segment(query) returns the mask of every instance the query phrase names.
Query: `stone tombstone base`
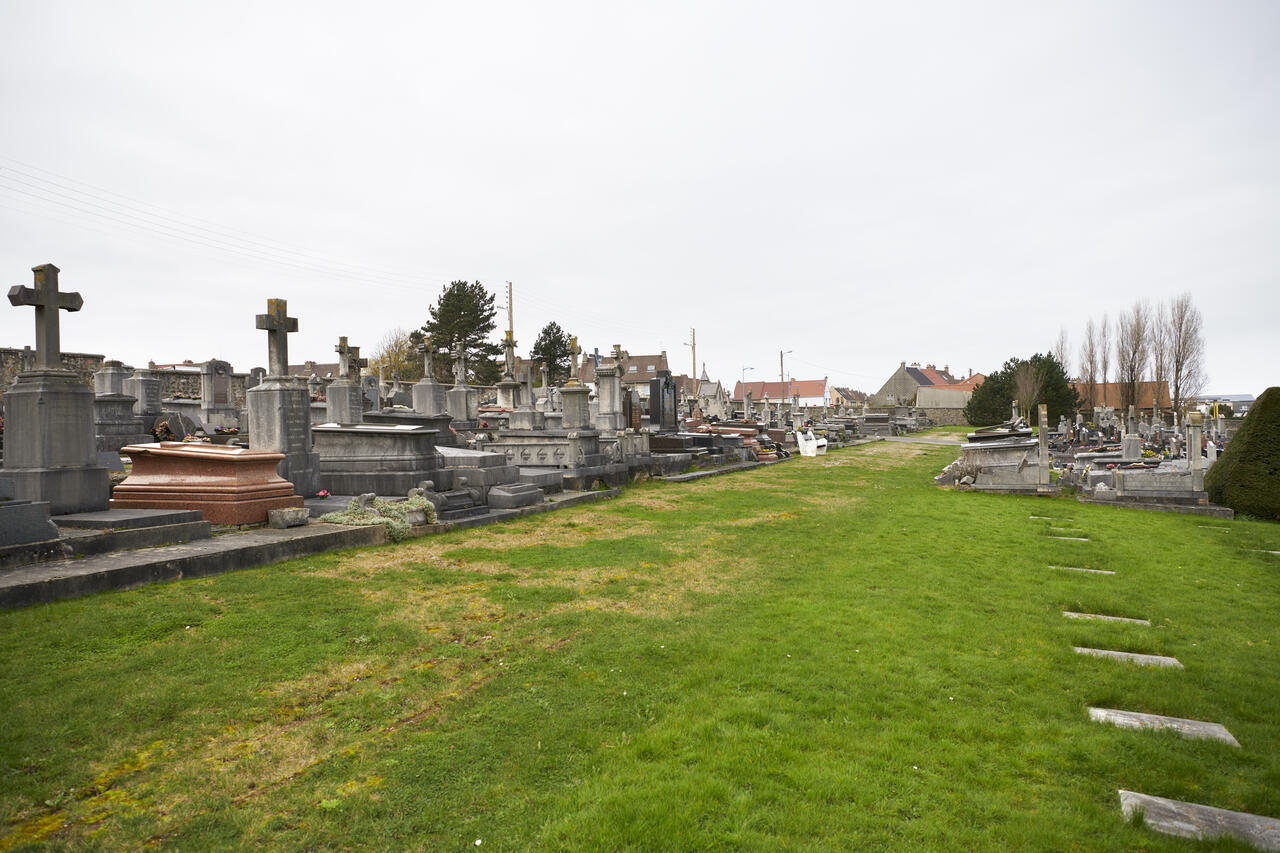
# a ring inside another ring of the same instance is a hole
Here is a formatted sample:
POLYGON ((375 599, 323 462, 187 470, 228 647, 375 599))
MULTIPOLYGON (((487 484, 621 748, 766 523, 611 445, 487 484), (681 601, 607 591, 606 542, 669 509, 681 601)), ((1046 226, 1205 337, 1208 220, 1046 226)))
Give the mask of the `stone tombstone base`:
POLYGON ((106 509, 109 496, 108 471, 98 465, 94 418, 94 393, 71 372, 59 370, 23 372, 3 394, 5 435, 3 476, 14 481, 15 498, 48 503, 54 515, 106 509))
POLYGON ((142 418, 135 414, 135 398, 129 395, 113 394, 98 394, 94 401, 96 438, 96 450, 101 451, 114 451, 128 444, 147 443, 152 437, 145 431, 142 418))
POLYGON ((133 460, 132 474, 116 487, 110 504, 112 509, 192 509, 200 511, 207 522, 232 525, 265 523, 270 510, 303 507, 303 497, 294 494, 294 486, 278 474, 276 469, 285 456, 279 453, 200 443, 162 442, 157 444, 127 446, 120 451, 133 460))
POLYGON ((310 400, 307 388, 282 377, 268 377, 266 381, 247 392, 250 449, 285 454, 279 465, 279 475, 292 483, 298 494, 307 497, 315 495, 319 490, 319 457, 312 449, 310 400))
POLYGON ((521 409, 510 413, 508 420, 508 429, 515 430, 543 430, 545 426, 545 415, 542 411, 521 409))
POLYGON ((584 386, 567 386, 561 389, 563 418, 561 424, 561 428, 567 431, 588 429, 592 427, 589 400, 589 389, 584 386))
POLYGON ((343 424, 354 424, 361 423, 363 419, 363 396, 359 386, 349 380, 339 379, 331 383, 326 390, 327 405, 326 418, 328 422, 343 424))
POLYGON ((446 387, 433 380, 425 379, 413 385, 411 389, 412 407, 417 413, 434 416, 444 414, 446 410, 446 387))
POLYGON ((446 408, 448 412, 455 420, 473 423, 477 421, 479 416, 479 395, 477 390, 469 386, 455 386, 446 392, 446 408))
POLYGON ((373 493, 386 496, 402 496, 425 479, 441 485, 446 478, 442 471, 446 464, 436 445, 438 431, 424 426, 364 423, 351 425, 325 424, 313 428, 316 449, 320 457, 320 480, 322 487, 334 494, 358 494, 373 493))
POLYGON ((0 501, 0 546, 20 545, 59 539, 60 532, 50 519, 50 506, 47 502, 15 501, 0 501))

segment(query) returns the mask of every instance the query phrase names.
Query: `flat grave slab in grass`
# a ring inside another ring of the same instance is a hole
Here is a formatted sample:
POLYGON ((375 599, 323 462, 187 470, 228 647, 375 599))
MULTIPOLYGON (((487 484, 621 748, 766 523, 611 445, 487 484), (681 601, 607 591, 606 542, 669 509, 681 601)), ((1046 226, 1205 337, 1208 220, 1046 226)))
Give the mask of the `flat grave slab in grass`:
POLYGON ((1175 658, 1171 657, 1083 647, 1072 647, 1077 654, 1106 658, 1131 663, 1143 666, 1177 668, 1182 669, 1183 665, 1175 658))
POLYGON ((1280 851, 1280 820, 1273 818, 1147 795, 1121 789, 1119 793, 1123 815, 1130 820, 1137 812, 1143 815, 1145 824, 1155 831, 1170 835, 1201 840, 1223 837, 1239 839, 1267 851, 1280 851))
POLYGON ((1237 747, 1241 746, 1225 727, 1217 723, 1114 709, 1089 707, 1088 712, 1091 720, 1111 724, 1121 728, 1163 730, 1172 730, 1187 738, 1217 740, 1237 747))
POLYGON ((1064 571, 1069 571, 1093 574, 1110 575, 1115 575, 1115 571, 1080 567, 1050 565, 1049 568, 1064 571))
POLYGON ((1084 620, 1092 620, 1136 624, 1146 626, 1150 626, 1151 622, 1145 619, 1069 611, 1063 611, 1063 615, 1068 618, 1084 620))

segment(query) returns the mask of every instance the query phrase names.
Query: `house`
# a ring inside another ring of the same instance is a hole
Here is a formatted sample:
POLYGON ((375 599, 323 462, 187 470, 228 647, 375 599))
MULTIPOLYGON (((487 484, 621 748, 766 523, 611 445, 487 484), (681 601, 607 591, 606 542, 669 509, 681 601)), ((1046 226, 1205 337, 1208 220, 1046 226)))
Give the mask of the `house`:
POLYGON ((784 382, 772 382, 760 381, 744 383, 740 381, 735 384, 733 400, 742 402, 744 390, 751 392, 753 401, 758 404, 767 397, 771 402, 790 402, 798 396, 800 406, 826 406, 829 399, 828 377, 817 380, 801 380, 791 379, 784 382))
MULTIPOLYGON (((633 388, 643 400, 649 397, 649 382, 656 377, 660 371, 669 372, 666 350, 657 355, 631 355, 623 350, 620 361, 620 379, 625 391, 633 388)), ((583 384, 587 384, 594 388, 596 384, 595 372, 597 361, 593 356, 587 356, 579 367, 578 378, 583 384)))
MULTIPOLYGON (((1089 399, 1089 389, 1087 383, 1076 381, 1071 383, 1079 396, 1081 411, 1088 413, 1101 406, 1109 406, 1118 410, 1122 404, 1125 382, 1095 383, 1093 398, 1089 399)), ((1172 405, 1167 381, 1144 381, 1138 383, 1138 398, 1134 405, 1140 411, 1150 411, 1156 405, 1160 411, 1168 411, 1172 405)))
POLYGON ((949 367, 945 365, 940 371, 932 364, 921 367, 919 363, 912 363, 909 367, 904 360, 878 392, 871 397, 870 404, 874 406, 916 405, 918 391, 921 387, 936 386, 952 386, 961 382, 949 373, 949 367))
POLYGON ((848 406, 864 404, 868 399, 868 395, 864 392, 845 387, 833 386, 831 390, 831 401, 833 405, 843 405, 848 406))
POLYGON ((987 378, 982 373, 973 373, 968 378, 950 384, 923 385, 917 389, 915 406, 930 409, 949 408, 962 408, 969 402, 974 390, 987 378))

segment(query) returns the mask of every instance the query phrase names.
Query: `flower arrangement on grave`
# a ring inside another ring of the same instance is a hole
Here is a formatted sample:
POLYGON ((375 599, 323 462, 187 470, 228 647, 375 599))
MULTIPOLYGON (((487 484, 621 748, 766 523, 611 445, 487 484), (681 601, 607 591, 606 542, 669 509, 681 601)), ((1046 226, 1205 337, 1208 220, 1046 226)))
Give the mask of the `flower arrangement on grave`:
POLYGON ((215 434, 222 435, 234 435, 239 434, 239 427, 229 427, 225 428, 219 427, 215 429, 215 434))
POLYGON ((317 492, 316 497, 320 499, 325 499, 329 497, 331 493, 327 490, 323 489, 317 492))

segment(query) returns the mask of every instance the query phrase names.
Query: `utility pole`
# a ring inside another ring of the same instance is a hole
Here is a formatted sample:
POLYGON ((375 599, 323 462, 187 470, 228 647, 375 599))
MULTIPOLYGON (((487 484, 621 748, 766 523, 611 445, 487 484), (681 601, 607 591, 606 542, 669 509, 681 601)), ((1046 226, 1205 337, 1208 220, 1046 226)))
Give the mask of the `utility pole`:
POLYGON ((508 281, 508 292, 507 309, 509 326, 508 331, 511 337, 514 337, 513 310, 513 287, 512 282, 508 281))
POLYGON ((697 369, 696 346, 696 329, 691 327, 691 341, 685 344, 692 348, 692 370, 691 377, 695 383, 695 389, 698 376, 697 369))
POLYGON ((785 383, 784 361, 783 360, 784 353, 781 350, 779 354, 780 378, 780 383, 785 383))

